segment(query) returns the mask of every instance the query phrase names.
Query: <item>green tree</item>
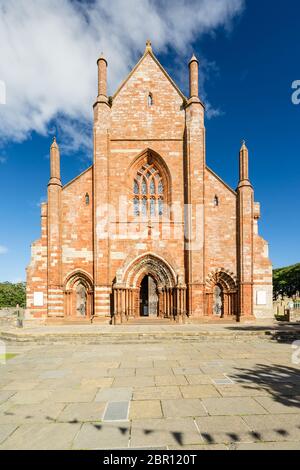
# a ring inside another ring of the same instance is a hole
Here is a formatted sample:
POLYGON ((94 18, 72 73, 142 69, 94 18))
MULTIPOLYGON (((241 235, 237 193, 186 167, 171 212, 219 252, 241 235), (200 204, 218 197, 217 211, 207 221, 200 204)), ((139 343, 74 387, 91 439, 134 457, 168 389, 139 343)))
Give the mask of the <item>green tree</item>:
POLYGON ((299 296, 300 290, 300 263, 294 265, 282 268, 277 269, 273 271, 274 298, 276 299, 280 296, 286 296, 288 297, 299 296))
POLYGON ((0 284, 0 308, 7 307, 14 307, 18 304, 24 308, 26 304, 26 283, 16 283, 14 284, 9 282, 5 282, 0 284))

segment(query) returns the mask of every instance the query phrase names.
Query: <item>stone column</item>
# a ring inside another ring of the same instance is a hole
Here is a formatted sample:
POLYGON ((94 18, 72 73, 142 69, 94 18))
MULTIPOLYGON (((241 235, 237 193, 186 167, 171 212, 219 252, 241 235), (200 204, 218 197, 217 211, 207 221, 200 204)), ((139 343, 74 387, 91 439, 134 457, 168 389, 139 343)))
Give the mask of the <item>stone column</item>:
POLYGON ((158 315, 160 319, 162 316, 162 299, 163 295, 162 292, 162 288, 160 287, 157 289, 158 293, 158 315))
POLYGON ((187 306, 188 314, 196 317, 200 317, 204 315, 204 293, 205 289, 204 270, 204 228, 205 224, 204 217, 204 191, 205 169, 205 145, 204 106, 200 100, 198 94, 198 61, 194 55, 189 63, 190 75, 190 97, 186 106, 186 119, 185 140, 184 163, 184 185, 185 189, 184 193, 185 211, 185 264, 186 268, 185 279, 188 291, 187 298, 187 306))
POLYGON ((62 284, 61 261, 61 200, 62 186, 60 174, 60 153, 55 137, 50 149, 50 179, 48 185, 48 225, 47 229, 48 237, 48 264, 47 262, 48 293, 47 297, 48 301, 48 316, 58 316, 62 317, 64 314, 64 306, 62 284))
POLYGON ((107 62, 102 54, 97 62, 98 74, 98 95, 94 107, 94 154, 93 177, 93 195, 94 199, 93 203, 94 235, 93 233, 94 243, 94 311, 95 317, 109 318, 111 314, 110 306, 109 302, 111 294, 111 287, 113 280, 113 276, 111 272, 110 255, 110 212, 109 208, 110 202, 110 183, 109 179, 110 171, 110 113, 111 109, 107 94, 107 62))
POLYGON ((253 314, 253 247, 254 201, 254 191, 249 179, 248 162, 248 150, 244 141, 239 155, 240 169, 240 174, 239 183, 237 191, 237 224, 238 246, 238 270, 239 292, 239 309, 238 313, 239 317, 251 317, 253 314))
POLYGON ((120 286, 114 286, 113 290, 114 294, 114 315, 113 322, 114 324, 118 324, 122 323, 124 314, 125 299, 124 296, 124 288, 120 286))

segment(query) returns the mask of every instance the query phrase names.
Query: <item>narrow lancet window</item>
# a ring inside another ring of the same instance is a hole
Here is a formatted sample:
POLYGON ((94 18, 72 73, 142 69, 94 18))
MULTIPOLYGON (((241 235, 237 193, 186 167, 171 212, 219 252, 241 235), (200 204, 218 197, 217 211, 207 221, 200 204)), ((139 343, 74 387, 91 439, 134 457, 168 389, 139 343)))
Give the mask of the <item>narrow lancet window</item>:
POLYGON ((88 206, 90 202, 90 198, 88 193, 86 193, 85 198, 85 204, 88 206))
POLYGON ((161 175, 154 164, 149 165, 148 163, 142 166, 138 171, 133 183, 133 203, 134 209, 133 211, 135 216, 141 215, 149 218, 163 215, 164 191, 164 187, 161 175))
POLYGON ((152 93, 149 93, 148 98, 148 107, 151 107, 153 104, 153 97, 152 93))

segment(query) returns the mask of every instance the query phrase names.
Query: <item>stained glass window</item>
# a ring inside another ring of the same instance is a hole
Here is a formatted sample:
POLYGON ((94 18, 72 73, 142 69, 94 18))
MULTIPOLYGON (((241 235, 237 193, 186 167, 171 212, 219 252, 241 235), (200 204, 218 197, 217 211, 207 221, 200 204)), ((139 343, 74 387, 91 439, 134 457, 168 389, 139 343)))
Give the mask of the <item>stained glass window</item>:
POLYGON ((155 184, 153 178, 152 178, 150 182, 150 194, 153 195, 155 194, 155 184))
POLYGON ((133 186, 134 202, 134 215, 137 216, 141 214, 145 217, 162 216, 163 214, 164 191, 164 187, 161 175, 154 164, 145 163, 138 171, 134 180, 133 186))
POLYGON ((134 198, 134 214, 135 216, 139 216, 140 212, 140 203, 139 198, 134 198))

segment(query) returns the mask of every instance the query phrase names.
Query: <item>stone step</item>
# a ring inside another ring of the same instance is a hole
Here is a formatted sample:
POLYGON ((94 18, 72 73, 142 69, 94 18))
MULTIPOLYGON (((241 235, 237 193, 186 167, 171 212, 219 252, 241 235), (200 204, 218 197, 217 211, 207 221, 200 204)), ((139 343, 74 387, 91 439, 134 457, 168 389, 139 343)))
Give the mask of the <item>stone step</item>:
POLYGON ((113 344, 122 343, 137 343, 141 341, 144 343, 157 343, 162 341, 171 342, 201 342, 209 340, 240 341, 249 341, 257 339, 265 340, 290 342, 300 339, 300 325, 295 324, 277 325, 270 326, 262 325, 223 325, 206 325, 208 326, 193 325, 161 324, 151 325, 147 324, 141 325, 129 325, 125 328, 123 325, 113 326, 106 325, 102 326, 86 325, 43 326, 34 328, 28 328, 20 329, 8 327, 0 329, 0 340, 23 342, 32 342, 40 344, 55 343, 64 343, 69 342, 79 344, 94 344, 109 343, 113 344))

